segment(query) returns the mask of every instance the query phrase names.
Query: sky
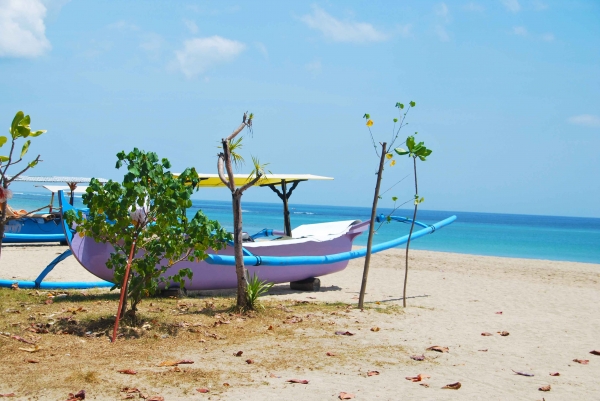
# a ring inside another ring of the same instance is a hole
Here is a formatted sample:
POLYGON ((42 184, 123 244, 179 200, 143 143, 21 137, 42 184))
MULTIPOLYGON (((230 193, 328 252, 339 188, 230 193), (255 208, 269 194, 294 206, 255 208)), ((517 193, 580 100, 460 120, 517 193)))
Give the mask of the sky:
MULTIPOLYGON (((257 157, 273 173, 301 173, 334 177, 334 181, 300 183, 290 203, 370 207, 373 200, 378 159, 363 115, 370 113, 374 142, 391 142, 395 118, 401 118, 395 103, 417 102, 407 115, 394 148, 414 133, 434 153, 424 162, 417 162, 419 194, 426 199, 420 208, 437 210, 600 217, 600 2, 577 0, 402 1, 385 2, 343 1, 152 1, 0 0, 0 119, 8 127, 18 109, 30 115, 32 129, 47 129, 47 133, 32 140, 28 158, 41 154, 42 162, 26 174, 101 177, 121 180, 124 172, 114 168, 118 151, 138 148, 168 158, 177 172, 193 165, 200 172, 216 173, 219 141, 237 128, 245 111, 255 113, 253 132, 245 134, 241 152, 248 163, 239 172, 251 170, 251 156, 257 157)), ((385 167, 380 206, 411 200, 415 192, 410 158, 396 156, 397 164, 385 167)), ((243 201, 280 202, 267 188, 250 188, 243 201)), ((229 200, 231 194, 225 188, 201 190, 195 198, 229 200)))

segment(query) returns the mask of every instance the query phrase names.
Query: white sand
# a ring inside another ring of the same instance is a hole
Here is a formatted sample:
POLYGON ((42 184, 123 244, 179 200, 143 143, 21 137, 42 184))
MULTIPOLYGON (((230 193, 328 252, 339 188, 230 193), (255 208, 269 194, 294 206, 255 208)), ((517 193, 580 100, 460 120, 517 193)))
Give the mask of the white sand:
MULTIPOLYGON (((346 367, 338 373, 328 370, 281 372, 283 379, 256 377, 267 383, 253 388, 232 388, 218 398, 259 400, 276 398, 309 400, 336 399, 341 390, 355 394, 357 400, 435 399, 488 400, 600 400, 600 357, 589 353, 592 349, 600 350, 600 265, 579 263, 488 257, 412 250, 408 306, 404 315, 388 315, 370 311, 352 310, 350 320, 360 322, 367 326, 345 341, 361 347, 383 344, 404 346, 408 354, 388 356, 399 361, 378 369, 381 375, 367 378, 365 373, 375 367, 361 365, 346 367), (429 389, 403 379, 420 373, 430 374, 429 389), (290 376, 310 380, 309 385, 287 384, 282 380, 290 376), (451 352, 442 354, 424 351, 431 345, 448 346, 451 352), (460 390, 442 390, 441 386, 458 381, 463 384, 460 390), (425 353, 426 362, 411 361, 407 355, 425 353), (533 373, 534 378, 515 375, 511 369, 533 373), (539 392, 538 387, 549 384, 553 387, 550 392, 539 392), (374 321, 382 330, 377 333, 368 331, 374 321), (588 366, 573 362, 574 358, 590 360, 588 366), (498 331, 508 331, 510 336, 499 336, 498 331), (559 377, 550 377, 549 372, 561 372, 559 377), (481 332, 491 332, 493 336, 481 336, 481 332)), ((403 272, 403 251, 393 250, 373 256, 366 301, 401 304, 403 272)), ((292 292, 287 285, 277 285, 270 296, 302 299, 315 296, 317 301, 337 301, 356 303, 362 275, 363 259, 351 262, 345 271, 321 278, 322 291, 318 293, 292 292)), ((0 263, 0 278, 33 280, 46 264, 66 248, 58 246, 4 246, 0 263)), ((80 268, 73 257, 60 264, 47 278, 53 281, 90 281, 96 278, 80 268)), ((206 399, 205 395, 194 395, 189 399, 206 399)), ((360 327, 358 323, 351 328, 354 332, 360 327)))

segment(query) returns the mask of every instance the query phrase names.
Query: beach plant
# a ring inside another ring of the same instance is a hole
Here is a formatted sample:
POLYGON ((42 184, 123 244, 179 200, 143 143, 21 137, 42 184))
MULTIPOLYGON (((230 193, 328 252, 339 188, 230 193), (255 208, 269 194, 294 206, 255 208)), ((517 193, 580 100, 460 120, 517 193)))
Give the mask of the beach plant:
POLYGON ((8 200, 12 197, 12 193, 9 188, 10 184, 29 169, 34 167, 41 161, 39 153, 33 160, 28 162, 16 173, 11 176, 8 175, 9 168, 21 163, 28 152, 31 142, 30 138, 37 137, 46 132, 46 130, 31 130, 30 125, 31 119, 29 115, 25 115, 22 111, 18 111, 13 119, 9 129, 10 137, 4 136, 0 136, 0 149, 6 145, 11 144, 7 154, 2 149, 0 156, 0 258, 1 256, 1 246, 4 235, 5 225, 8 218, 7 214, 8 200), (14 151, 20 147, 21 149, 20 154, 14 151), (24 140, 22 145, 16 144, 22 140, 24 140))
POLYGON ((261 281, 256 274, 253 274, 251 278, 248 281, 248 302, 251 306, 253 310, 260 309, 264 307, 259 303, 258 299, 261 295, 265 294, 273 287, 274 283, 268 282, 264 280, 261 281))
POLYGON ((234 227, 233 240, 236 265, 237 290, 236 303, 236 308, 243 311, 251 310, 255 307, 249 302, 248 289, 248 274, 244 264, 243 256, 242 206, 241 201, 243 193, 249 188, 258 182, 266 173, 264 164, 261 164, 258 158, 252 156, 253 168, 244 185, 240 187, 236 187, 233 170, 234 166, 238 167, 243 164, 243 159, 239 153, 242 146, 242 137, 236 138, 244 129, 252 130, 253 114, 243 113, 242 123, 227 137, 221 140, 222 151, 218 155, 218 162, 217 164, 218 174, 222 182, 231 192, 234 227))
POLYGON ((406 307, 408 268, 408 258, 411 236, 413 232, 416 218, 417 216, 418 205, 424 201, 424 198, 419 196, 417 174, 417 160, 426 161, 426 159, 432 152, 432 150, 427 148, 423 142, 416 143, 414 136, 408 136, 405 142, 407 149, 399 148, 394 149, 395 153, 400 156, 408 155, 413 161, 415 191, 414 200, 414 211, 406 247, 405 264, 405 272, 403 290, 403 306, 406 307))
MULTIPOLYGON (((167 158, 159 159, 156 153, 143 151, 136 148, 129 153, 121 152, 117 154, 116 169, 126 167, 127 171, 121 183, 111 180, 104 184, 93 178, 81 200, 89 209, 87 216, 80 212, 68 211, 65 217, 68 224, 76 223, 76 234, 90 236, 97 241, 111 244, 115 248, 107 263, 107 267, 114 270, 115 283, 113 290, 121 287, 131 302, 130 311, 134 318, 139 302, 145 297, 155 294, 162 283, 167 287, 176 282, 184 289, 186 279, 192 279, 192 271, 187 268, 178 269, 176 265, 182 261, 199 261, 206 258, 208 249, 220 250, 231 237, 217 221, 210 220, 199 209, 191 219, 185 214, 192 205, 191 196, 200 182, 195 168, 186 168, 180 175, 175 175, 170 171, 171 165, 167 158), (131 270, 131 277, 126 277, 128 264, 131 270)), ((123 316, 126 308, 125 303, 118 316, 123 316)))
POLYGON ((374 123, 369 113, 365 113, 363 117, 366 121, 367 126, 375 153, 379 159, 379 166, 376 177, 376 183, 371 213, 371 221, 367 243, 367 248, 360 291, 359 295, 358 308, 363 309, 371 257, 374 232, 374 224, 376 219, 377 205, 380 198, 380 187, 383 173, 386 162, 392 167, 396 164, 392 153, 388 153, 387 150, 393 147, 399 136, 401 129, 409 123, 404 122, 410 109, 416 106, 415 102, 411 101, 406 109, 403 103, 397 102, 395 106, 400 113, 399 118, 393 118, 393 122, 392 135, 390 140, 389 147, 387 142, 380 142, 381 152, 377 145, 372 130, 374 123))

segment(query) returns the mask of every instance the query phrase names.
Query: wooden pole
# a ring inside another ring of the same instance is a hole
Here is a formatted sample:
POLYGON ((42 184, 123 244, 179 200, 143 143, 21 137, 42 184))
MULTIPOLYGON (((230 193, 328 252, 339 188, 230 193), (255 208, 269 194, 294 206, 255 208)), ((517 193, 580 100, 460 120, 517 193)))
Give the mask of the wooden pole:
POLYGON ((358 305, 359 310, 364 308, 364 299, 366 288, 371 255, 372 243, 374 232, 374 225, 376 217, 376 212, 383 169, 385 160, 387 143, 381 143, 382 150, 378 172, 374 197, 371 215, 371 224, 370 224, 366 255, 361 286, 358 305))
POLYGON ((115 343, 119 323, 120 317, 127 288, 128 278, 129 280, 130 269, 137 239, 134 239, 131 249, 129 257, 123 282, 120 295, 119 307, 117 313, 111 342, 115 343))
POLYGON ((285 235, 289 237, 292 237, 291 230, 290 214, 289 212, 288 199, 287 188, 285 180, 281 180, 282 192, 282 197, 284 213, 284 225, 285 235))

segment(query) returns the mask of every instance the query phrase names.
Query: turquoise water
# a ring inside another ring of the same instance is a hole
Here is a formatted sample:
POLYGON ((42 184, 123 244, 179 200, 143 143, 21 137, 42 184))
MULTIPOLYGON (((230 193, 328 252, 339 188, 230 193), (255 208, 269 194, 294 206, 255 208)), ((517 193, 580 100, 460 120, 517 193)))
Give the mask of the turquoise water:
MULTIPOLYGON (((433 223, 453 215, 457 215, 457 221, 432 235, 421 238, 411 244, 411 248, 418 249, 495 256, 600 263, 600 219, 568 217, 439 211, 421 210, 418 215, 418 220, 428 223, 433 223)), ((292 228, 304 224, 341 220, 368 220, 370 216, 370 207, 358 207, 306 205, 290 204, 292 228)), ((282 204, 246 202, 243 206, 244 230, 252 234, 266 228, 283 230, 282 204)), ((232 229, 231 203, 222 201, 210 201, 194 200, 194 206, 189 211, 191 215, 201 208, 206 215, 221 222, 224 227, 232 229)), ((18 193, 11 201, 11 206, 29 210, 49 203, 50 196, 42 193, 18 193)), ((408 233, 409 225, 395 222, 381 225, 375 234, 375 243, 384 242, 408 233)), ((355 240, 355 245, 366 245, 367 235, 363 234, 355 240)), ((412 210, 398 210, 394 215, 401 216, 412 216, 412 210)), ((76 198, 75 206, 83 206, 80 198, 76 198)), ((387 213, 390 209, 380 208, 379 213, 387 213)))

